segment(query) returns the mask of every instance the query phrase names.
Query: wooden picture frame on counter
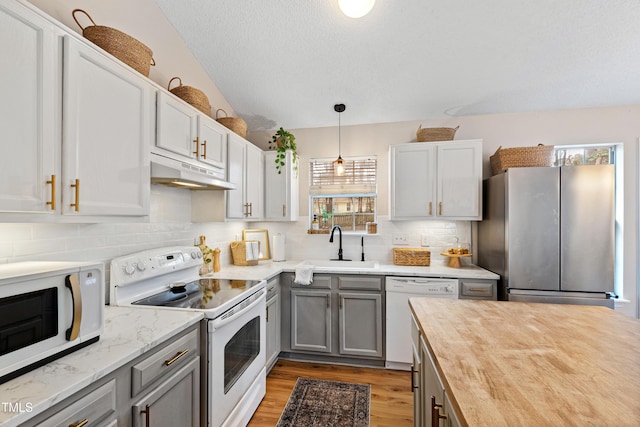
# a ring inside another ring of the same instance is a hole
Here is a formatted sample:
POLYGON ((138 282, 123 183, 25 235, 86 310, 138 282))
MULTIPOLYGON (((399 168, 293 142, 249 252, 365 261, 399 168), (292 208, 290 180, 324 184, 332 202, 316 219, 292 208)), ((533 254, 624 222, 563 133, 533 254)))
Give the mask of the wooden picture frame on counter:
POLYGON ((260 250, 259 260, 266 260, 271 258, 270 255, 269 245, 268 230, 266 229, 246 229, 242 231, 242 240, 255 240, 259 241, 259 252, 260 250))

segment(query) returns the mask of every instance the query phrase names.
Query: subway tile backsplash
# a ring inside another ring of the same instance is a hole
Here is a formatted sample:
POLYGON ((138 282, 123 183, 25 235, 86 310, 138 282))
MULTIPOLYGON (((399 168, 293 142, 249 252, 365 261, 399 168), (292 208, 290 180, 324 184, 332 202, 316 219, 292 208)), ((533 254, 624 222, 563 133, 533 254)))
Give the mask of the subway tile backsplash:
MULTIPOLYGON (((308 220, 303 216, 296 222, 291 223, 261 222, 257 223, 231 222, 191 223, 190 192, 183 189, 152 185, 150 222, 137 223, 65 224, 39 223, 0 223, 0 263, 35 260, 88 261, 103 261, 107 267, 112 258, 143 250, 159 247, 178 245, 192 245, 198 236, 204 234, 210 248, 221 248, 221 265, 231 264, 229 242, 241 238, 243 228, 268 228, 270 238, 276 233, 285 234, 287 259, 328 259, 337 256, 338 242, 329 243, 329 235, 307 235, 308 220)), ((447 261, 438 256, 442 249, 454 243, 457 236, 461 242, 471 242, 471 223, 467 221, 404 221, 392 222, 386 217, 378 216, 378 235, 365 235, 365 255, 367 259, 388 263, 392 263, 392 235, 400 233, 407 235, 407 247, 420 247, 422 234, 428 234, 433 263, 447 261)), ((344 257, 356 260, 360 260, 360 235, 344 235, 343 240, 344 257)))

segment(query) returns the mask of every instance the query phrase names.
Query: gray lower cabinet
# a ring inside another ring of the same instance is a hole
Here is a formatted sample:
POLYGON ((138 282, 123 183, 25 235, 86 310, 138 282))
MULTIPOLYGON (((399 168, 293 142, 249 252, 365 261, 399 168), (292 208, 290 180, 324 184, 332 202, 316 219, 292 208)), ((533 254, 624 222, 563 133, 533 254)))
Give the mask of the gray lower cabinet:
POLYGON ((169 338, 140 356, 21 425, 22 427, 31 426, 87 426, 110 427, 152 426, 156 427, 171 426, 197 427, 201 425, 200 396, 201 381, 200 376, 201 365, 200 350, 200 323, 169 338))
POLYGON ((281 347, 281 312, 279 276, 271 279, 267 282, 266 320, 266 363, 267 373, 272 369, 276 362, 280 353, 281 347))
POLYGON ((151 426, 158 427, 193 426, 198 426, 200 422, 199 405, 200 398, 199 394, 200 386, 200 358, 196 357, 144 396, 132 406, 133 412, 133 427, 151 426))
POLYGON ((414 395, 414 427, 461 427, 458 417, 451 403, 450 398, 437 371, 434 359, 423 337, 419 331, 415 320, 412 315, 412 337, 414 356, 412 371, 412 384, 414 395))
POLYGON ((298 285, 293 282, 294 274, 284 273, 281 275, 282 303, 282 351, 287 355, 312 359, 316 356, 343 357, 349 360, 361 359, 369 361, 383 361, 384 337, 384 297, 383 280, 382 276, 322 274, 315 274, 312 285, 298 285))
POLYGON ((308 290, 292 289, 290 294, 291 296, 291 349, 327 353, 332 351, 331 345, 332 329, 331 331, 332 296, 330 290, 308 290))

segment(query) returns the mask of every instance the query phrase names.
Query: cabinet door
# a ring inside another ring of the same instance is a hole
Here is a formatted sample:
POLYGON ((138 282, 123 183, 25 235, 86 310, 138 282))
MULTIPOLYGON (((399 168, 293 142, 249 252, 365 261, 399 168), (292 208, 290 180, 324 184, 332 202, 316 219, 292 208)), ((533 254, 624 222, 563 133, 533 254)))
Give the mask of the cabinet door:
POLYGON ((369 293, 341 293, 339 295, 339 316, 340 350, 341 354, 382 357, 382 298, 381 294, 369 293))
POLYGON ((198 119, 198 142, 200 145, 198 151, 200 161, 213 167, 221 173, 217 178, 222 179, 226 179, 225 171, 227 159, 227 138, 228 132, 226 132, 224 127, 212 119, 199 114, 198 119))
POLYGON ((195 140, 197 135, 196 130, 198 113, 195 109, 170 94, 158 90, 157 99, 157 125, 156 146, 182 156, 186 159, 196 159, 196 154, 197 144, 195 140))
POLYGON ((53 25, 16 2, 1 2, 0 7, 0 66, 2 70, 3 90, 0 106, 0 130, 3 142, 0 146, 0 168, 2 175, 0 182, 0 212, 35 212, 52 213, 57 206, 46 204, 52 200, 53 184, 47 184, 55 174, 59 180, 58 155, 60 147, 59 128, 56 124, 59 110, 57 88, 61 87, 60 77, 57 71, 60 55, 56 42, 53 25))
POLYGON ((426 344, 421 336, 420 340, 421 362, 421 381, 422 393, 425 405, 423 413, 423 425, 431 425, 446 426, 443 424, 444 418, 439 421, 433 422, 436 415, 436 411, 432 405, 432 401, 437 405, 441 406, 437 408, 440 414, 445 414, 442 407, 444 400, 444 387, 440 378, 436 370, 435 364, 426 344))
POLYGON ((277 152, 273 151, 264 152, 265 183, 265 219, 279 221, 293 221, 297 220, 298 208, 298 194, 299 188, 297 171, 294 168, 291 152, 287 150, 285 160, 285 165, 281 167, 281 174, 276 169, 275 164, 277 152))
POLYGON ((195 427, 200 425, 200 358, 196 357, 172 376, 133 406, 133 427, 149 426, 160 427, 190 426, 195 427))
POLYGON ((294 289, 291 292, 291 349, 327 353, 331 353, 331 291, 310 291, 294 289))
POLYGON ((228 180, 232 183, 236 185, 236 190, 226 190, 226 217, 229 219, 245 219, 246 208, 244 195, 245 191, 245 179, 244 168, 245 148, 246 142, 240 137, 234 134, 229 134, 228 139, 228 157, 227 168, 228 180))
POLYGON ((391 219, 429 218, 435 216, 435 180, 436 158, 436 145, 418 144, 404 144, 391 147, 391 172, 390 211, 391 219))
POLYGON ((275 363, 280 352, 280 330, 281 326, 280 319, 280 298, 277 292, 276 294, 269 298, 266 304, 266 362, 267 370, 269 371, 275 363))
POLYGON ((438 217, 445 217, 453 219, 481 219, 482 214, 481 197, 482 175, 482 145, 481 141, 438 144, 438 151, 437 184, 438 200, 437 213, 438 217))
POLYGON ((123 215, 142 216, 149 214, 150 175, 149 152, 153 134, 152 109, 155 95, 152 85, 142 77, 69 36, 65 40, 63 111, 63 156, 62 163, 63 213, 73 215, 123 215))
POLYGON ((250 143, 246 143, 245 169, 246 189, 246 196, 245 201, 248 205, 248 214, 247 219, 254 220, 262 219, 264 215, 263 210, 263 206, 264 190, 263 185, 264 163, 262 150, 250 143))

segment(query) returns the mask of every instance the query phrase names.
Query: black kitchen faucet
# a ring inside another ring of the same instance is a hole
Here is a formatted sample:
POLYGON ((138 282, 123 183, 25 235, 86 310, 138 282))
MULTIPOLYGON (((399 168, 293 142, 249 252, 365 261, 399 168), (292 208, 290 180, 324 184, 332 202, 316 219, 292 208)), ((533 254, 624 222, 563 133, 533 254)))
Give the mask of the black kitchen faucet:
POLYGON ((333 262, 333 260, 344 261, 352 261, 348 259, 343 259, 342 238, 342 231, 340 226, 336 225, 332 228, 330 237, 329 242, 333 243, 334 233, 336 229, 337 229, 339 233, 339 242, 338 259, 332 259, 333 262))

